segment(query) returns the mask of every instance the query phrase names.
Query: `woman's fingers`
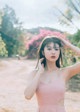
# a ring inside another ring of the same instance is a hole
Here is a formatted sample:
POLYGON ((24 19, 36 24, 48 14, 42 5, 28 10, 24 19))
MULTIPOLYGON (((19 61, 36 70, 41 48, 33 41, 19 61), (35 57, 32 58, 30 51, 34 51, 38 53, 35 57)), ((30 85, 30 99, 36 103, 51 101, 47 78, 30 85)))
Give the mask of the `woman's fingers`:
POLYGON ((40 66, 44 67, 44 64, 42 63, 44 59, 45 58, 42 58, 39 60, 40 66))
POLYGON ((44 58, 40 58, 42 59, 39 59, 39 63, 38 68, 41 73, 45 72, 44 71, 44 64, 41 62, 45 59, 44 58))
POLYGON ((42 64, 43 69, 44 68, 44 64, 42 64))
POLYGON ((41 57, 40 62, 42 62, 44 58, 42 58, 41 57))
POLYGON ((43 60, 45 58, 40 58, 40 60, 43 60))

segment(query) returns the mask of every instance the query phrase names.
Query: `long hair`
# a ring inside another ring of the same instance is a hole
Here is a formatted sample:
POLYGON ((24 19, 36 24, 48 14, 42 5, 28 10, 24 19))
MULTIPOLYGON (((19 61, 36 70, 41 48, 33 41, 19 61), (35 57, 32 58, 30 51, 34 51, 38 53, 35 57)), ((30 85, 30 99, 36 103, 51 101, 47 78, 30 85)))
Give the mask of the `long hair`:
POLYGON ((43 62, 41 63, 43 63, 45 68, 46 64, 46 59, 42 52, 44 51, 44 47, 48 44, 53 42, 55 44, 53 45, 58 44, 60 48, 60 52, 59 57, 56 61, 56 65, 59 69, 63 63, 62 56, 62 49, 61 49, 63 46, 62 41, 58 38, 51 36, 47 36, 49 37, 45 37, 42 41, 39 47, 37 52, 38 56, 38 61, 36 67, 37 69, 38 67, 39 59, 44 58, 43 62))

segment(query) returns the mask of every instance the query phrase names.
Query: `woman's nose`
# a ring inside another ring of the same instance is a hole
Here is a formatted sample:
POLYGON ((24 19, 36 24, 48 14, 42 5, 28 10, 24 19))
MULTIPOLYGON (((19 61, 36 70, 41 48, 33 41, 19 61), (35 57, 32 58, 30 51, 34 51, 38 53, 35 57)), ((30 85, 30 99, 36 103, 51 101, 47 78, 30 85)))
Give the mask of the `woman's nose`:
POLYGON ((55 49, 52 49, 52 53, 55 54, 55 49))

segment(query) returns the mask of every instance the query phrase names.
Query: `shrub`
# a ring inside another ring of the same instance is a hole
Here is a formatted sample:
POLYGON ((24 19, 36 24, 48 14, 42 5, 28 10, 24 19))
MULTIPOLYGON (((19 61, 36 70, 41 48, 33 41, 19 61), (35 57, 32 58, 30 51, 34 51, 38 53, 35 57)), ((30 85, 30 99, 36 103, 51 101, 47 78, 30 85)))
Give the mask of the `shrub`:
POLYGON ((41 29, 39 34, 38 35, 34 35, 30 41, 29 39, 29 41, 26 46, 26 47, 28 51, 28 57, 26 58, 36 58, 37 56, 37 51, 40 44, 42 40, 45 36, 54 36, 61 37, 66 39, 66 36, 60 32, 47 30, 41 29))

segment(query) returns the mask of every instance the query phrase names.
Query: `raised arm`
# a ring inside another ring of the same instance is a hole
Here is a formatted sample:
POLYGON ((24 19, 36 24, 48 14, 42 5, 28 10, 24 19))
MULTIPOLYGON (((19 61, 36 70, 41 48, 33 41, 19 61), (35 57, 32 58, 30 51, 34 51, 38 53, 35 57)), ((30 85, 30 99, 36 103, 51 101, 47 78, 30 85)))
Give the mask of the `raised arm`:
MULTIPOLYGON (((68 80, 75 75, 79 73, 80 73, 80 62, 79 62, 75 63, 75 64, 64 68, 65 73, 66 75, 65 76, 67 80, 68 80)), ((79 48, 76 46, 75 46, 69 42, 63 39, 62 40, 64 43, 66 48, 70 48, 76 55, 80 57, 80 48, 79 48)))

